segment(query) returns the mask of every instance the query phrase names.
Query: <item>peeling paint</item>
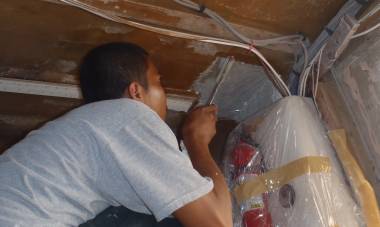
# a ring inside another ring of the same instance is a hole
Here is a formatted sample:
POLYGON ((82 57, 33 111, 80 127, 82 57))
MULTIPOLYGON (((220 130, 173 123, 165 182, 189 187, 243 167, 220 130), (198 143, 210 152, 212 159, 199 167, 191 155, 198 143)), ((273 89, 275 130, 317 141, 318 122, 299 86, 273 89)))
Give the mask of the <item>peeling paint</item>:
POLYGON ((175 41, 171 38, 169 38, 165 36, 159 36, 159 39, 162 44, 167 45, 172 45, 174 42, 175 41))
POLYGON ((125 26, 107 26, 103 27, 105 33, 110 34, 126 34, 134 30, 135 29, 125 26))
POLYGON ((192 48, 195 53, 203 55, 206 55, 215 56, 217 52, 218 54, 218 49, 216 45, 212 44, 205 43, 196 41, 190 41, 188 45, 187 44, 187 48, 192 48))
POLYGON ((105 4, 114 3, 118 2, 118 0, 98 0, 104 3, 105 4))
POLYGON ((78 66, 76 62, 68 60, 58 60, 55 64, 57 68, 58 68, 60 72, 67 73, 69 73, 76 69, 77 67, 78 66))

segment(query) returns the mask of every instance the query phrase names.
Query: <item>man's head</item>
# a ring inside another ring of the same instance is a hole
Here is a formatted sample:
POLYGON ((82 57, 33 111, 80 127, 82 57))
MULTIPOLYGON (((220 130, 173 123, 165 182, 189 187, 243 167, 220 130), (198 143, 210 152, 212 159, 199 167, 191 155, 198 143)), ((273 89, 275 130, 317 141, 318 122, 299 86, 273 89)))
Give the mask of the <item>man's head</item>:
POLYGON ((80 70, 80 81, 83 97, 86 103, 89 103, 103 100, 116 99, 126 97, 142 102, 158 113, 163 120, 166 115, 166 97, 160 82, 160 76, 157 69, 150 59, 148 53, 142 48, 136 45, 129 43, 110 43, 98 47, 90 51, 84 58, 80 70))

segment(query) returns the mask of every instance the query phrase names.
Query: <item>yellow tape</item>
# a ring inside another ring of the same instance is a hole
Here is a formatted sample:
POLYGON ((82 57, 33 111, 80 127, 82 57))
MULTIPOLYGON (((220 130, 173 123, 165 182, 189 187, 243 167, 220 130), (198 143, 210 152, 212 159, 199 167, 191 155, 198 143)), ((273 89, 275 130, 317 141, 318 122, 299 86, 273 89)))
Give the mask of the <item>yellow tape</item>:
POLYGON ((380 213, 375 194, 373 189, 369 182, 366 179, 360 167, 353 156, 349 147, 347 143, 347 139, 346 135, 345 130, 334 130, 329 132, 329 136, 337 152, 339 158, 347 175, 350 180, 351 185, 354 189, 355 194, 359 201, 362 209, 364 218, 368 227, 375 227, 380 225, 380 213))
POLYGON ((315 156, 311 156, 298 159, 284 166, 271 170, 244 183, 235 187, 234 190, 234 194, 239 204, 240 203, 252 197, 260 195, 265 192, 277 189, 291 181, 293 179, 303 175, 312 173, 331 172, 331 165, 330 161, 328 157, 315 156))

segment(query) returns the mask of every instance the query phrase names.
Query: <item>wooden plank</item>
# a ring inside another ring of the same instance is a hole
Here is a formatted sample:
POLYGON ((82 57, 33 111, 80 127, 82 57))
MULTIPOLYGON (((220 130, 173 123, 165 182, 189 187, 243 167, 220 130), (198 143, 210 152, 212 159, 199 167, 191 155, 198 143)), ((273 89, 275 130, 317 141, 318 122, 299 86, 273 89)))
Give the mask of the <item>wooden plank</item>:
POLYGON ((380 182, 378 182, 375 175, 373 166, 374 164, 372 159, 368 155, 365 149, 365 145, 361 139, 357 126, 353 120, 346 105, 334 79, 332 77, 330 73, 319 83, 319 90, 317 99, 317 103, 322 116, 322 118, 325 123, 328 130, 345 129, 347 133, 348 145, 353 154, 363 171, 366 177, 376 191, 379 204, 380 202, 380 182))

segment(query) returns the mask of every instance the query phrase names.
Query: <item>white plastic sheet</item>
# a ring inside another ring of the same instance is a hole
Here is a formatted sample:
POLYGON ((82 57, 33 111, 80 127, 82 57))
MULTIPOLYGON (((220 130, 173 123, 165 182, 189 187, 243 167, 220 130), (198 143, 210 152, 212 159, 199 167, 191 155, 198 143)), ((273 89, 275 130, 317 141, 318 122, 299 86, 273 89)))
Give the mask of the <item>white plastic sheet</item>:
POLYGON ((234 223, 235 227, 268 227, 272 226, 281 227, 350 227, 365 226, 362 221, 359 207, 353 198, 349 186, 345 181, 345 177, 314 106, 311 100, 299 97, 289 97, 281 100, 272 106, 264 116, 251 118, 242 123, 230 135, 227 146, 224 170, 230 187, 235 199, 235 212, 234 223))
MULTIPOLYGON (((231 66, 227 72, 224 79, 215 95, 214 101, 212 102, 218 106, 218 118, 230 119, 239 122, 269 106, 281 98, 280 94, 273 85, 273 84, 268 78, 264 70, 261 66, 247 64, 233 60, 230 61, 231 66)), ((212 95, 212 92, 216 85, 221 72, 228 59, 224 58, 217 58, 214 62, 194 83, 192 87, 195 91, 200 92, 199 105, 206 105, 212 95)))

